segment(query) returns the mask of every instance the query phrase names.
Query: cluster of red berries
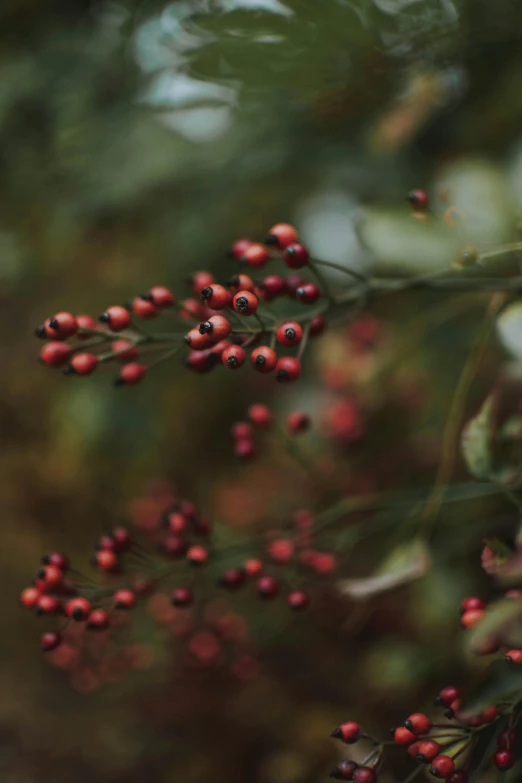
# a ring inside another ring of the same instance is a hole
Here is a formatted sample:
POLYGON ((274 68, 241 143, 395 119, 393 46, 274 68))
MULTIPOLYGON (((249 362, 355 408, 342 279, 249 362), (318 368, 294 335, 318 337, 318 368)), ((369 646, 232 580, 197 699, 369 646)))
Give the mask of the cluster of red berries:
MULTIPOLYGON (((254 430, 270 430, 273 420, 272 413, 265 404, 256 403, 249 407, 247 415, 248 420, 235 422, 232 428, 232 436, 234 444, 234 451, 237 457, 243 460, 251 459, 256 453, 254 438, 254 430)), ((310 418, 305 412, 297 410, 290 413, 286 420, 286 430, 289 435, 296 435, 305 432, 310 426, 310 418)))
MULTIPOLYGON (((461 624, 466 629, 472 629, 478 627, 485 618, 487 613, 487 603, 479 597, 475 596, 468 596, 461 602, 461 624)), ((503 647, 508 647, 502 638, 497 635, 491 635, 488 638, 472 642, 472 649, 475 654, 480 655, 490 655, 496 653, 503 647)), ((522 665, 522 649, 507 649, 505 656, 507 663, 522 665)), ((509 589, 504 594, 504 599, 518 601, 522 601, 522 591, 515 589, 509 589)))
MULTIPOLYGON (((460 694, 455 686, 447 686, 441 690, 436 700, 436 704, 445 708, 445 715, 449 722, 442 724, 434 724, 430 717, 423 713, 413 713, 405 721, 403 725, 392 730, 394 745, 406 748, 409 756, 421 764, 428 764, 432 775, 449 783, 468 783, 470 773, 462 766, 457 769, 457 759, 462 756, 466 758, 473 745, 477 733, 484 727, 498 722, 501 730, 497 735, 497 748, 493 760, 498 771, 506 771, 514 765, 515 759, 512 747, 516 739, 512 710, 501 711, 492 705, 483 709, 480 714, 471 716, 462 712, 460 694)), ((374 747, 361 764, 348 759, 342 760, 331 774, 333 778, 361 783, 374 783, 377 779, 377 769, 382 761, 387 743, 380 742, 363 731, 357 722, 349 721, 341 724, 330 735, 350 745, 360 740, 370 741, 374 747)))

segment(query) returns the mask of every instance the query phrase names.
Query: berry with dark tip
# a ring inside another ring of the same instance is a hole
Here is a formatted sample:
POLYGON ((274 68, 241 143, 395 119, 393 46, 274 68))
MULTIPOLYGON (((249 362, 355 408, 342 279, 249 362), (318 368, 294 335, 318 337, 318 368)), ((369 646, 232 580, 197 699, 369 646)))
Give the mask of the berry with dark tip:
POLYGON ((281 250, 283 250, 293 243, 297 241, 298 236, 297 231, 292 225, 284 223, 280 223, 275 225, 271 228, 265 241, 265 244, 276 247, 281 250))
POLYGON ((449 778, 455 770, 455 767, 453 759, 444 755, 438 756, 432 761, 430 770, 431 774, 438 778, 445 779, 449 778))
POLYGON ((192 590, 188 587, 178 587, 173 590, 171 597, 171 601, 173 605, 179 608, 185 608, 191 606, 193 602, 193 595, 192 590))
POLYGON ((279 593, 279 585, 278 580, 270 576, 266 575, 260 577, 256 582, 256 586, 258 594, 260 597, 266 600, 271 600, 276 598, 279 593))
POLYGON ((293 243, 287 246, 283 254, 283 259, 287 266, 293 269, 305 267, 309 260, 309 254, 305 246, 299 243, 293 243))
POLYGON ((276 336, 278 342, 283 345, 288 347, 296 345, 300 342, 303 336, 303 330, 299 323, 293 321, 289 321, 284 323, 277 329, 276 336))
POLYGON ((122 331, 130 325, 131 319, 129 311, 124 307, 117 305, 108 308, 99 318, 100 322, 108 325, 111 331, 116 332, 122 331))
POLYGON ((306 283, 296 289, 296 297, 301 303, 306 304, 314 304, 319 298, 321 294, 320 290, 316 284, 312 283, 306 283))
POLYGON ((408 192, 407 200, 411 207, 415 210, 421 210, 419 211, 427 210, 429 206, 429 197, 426 191, 419 189, 415 189, 408 192))
POLYGON ((65 611, 67 616, 79 622, 86 620, 92 609, 90 602, 85 598, 80 596, 70 600, 65 607, 65 611))
POLYGON ((336 779, 352 781, 354 772, 357 770, 358 766, 354 761, 346 759, 347 760, 342 760, 330 774, 330 777, 336 779))
POLYGON ((56 632, 47 632, 42 635, 41 640, 41 646, 44 651, 47 652, 54 650, 61 644, 62 638, 60 634, 56 632))
POLYGON ((278 358, 275 350, 268 346, 260 346, 252 351, 251 356, 251 363, 255 370, 261 373, 268 373, 273 371, 277 364, 278 358))
POLYGON ((63 342, 55 341, 45 343, 40 352, 40 358, 44 364, 53 367, 57 367, 61 366, 67 362, 71 356, 72 350, 71 346, 63 342))
POLYGON ((289 382, 297 380, 300 376, 301 372, 301 366, 300 362, 297 358, 289 357, 281 357, 277 362, 275 368, 277 381, 282 382, 289 382))
POLYGON ((310 600, 308 596, 304 591, 300 590, 294 590, 288 594, 286 600, 288 605, 292 610, 296 611, 300 611, 305 610, 309 606, 310 600))
POLYGON ((231 345, 225 348, 221 356, 222 361, 225 366, 233 370, 238 369, 243 366, 246 358, 246 354, 243 348, 237 345, 231 345))
POLYGON ((222 285, 213 283, 201 289, 200 294, 201 300, 205 302, 210 309, 220 310, 228 306, 230 301, 231 295, 222 285))
POLYGON ((114 605, 116 609, 122 609, 129 610, 133 608, 136 602, 136 595, 133 591, 128 589, 123 588, 115 592, 113 599, 114 599, 114 605))
POLYGON ((240 291, 233 297, 233 307, 238 313, 244 316, 248 316, 254 314, 258 308, 258 299, 252 292, 243 290, 245 291, 240 291))
POLYGON ((404 724, 406 728, 417 736, 425 734, 429 732, 432 726, 432 722, 429 717, 422 713, 414 713, 408 717, 404 724))
POLYGON ((94 609, 89 615, 87 621, 87 629, 95 631, 102 631, 106 630, 109 626, 110 619, 107 611, 102 609, 94 609))

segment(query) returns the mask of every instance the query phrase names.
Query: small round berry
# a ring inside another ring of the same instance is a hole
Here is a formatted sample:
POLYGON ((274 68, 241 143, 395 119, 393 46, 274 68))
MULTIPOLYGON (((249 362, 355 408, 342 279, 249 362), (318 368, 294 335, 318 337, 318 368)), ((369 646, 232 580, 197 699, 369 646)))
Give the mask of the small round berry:
POLYGON ((199 545, 191 546, 187 552, 187 558, 191 565, 195 566, 199 566, 203 565, 207 562, 208 558, 208 551, 203 547, 199 545))
POLYGON ((41 640, 41 646, 44 651, 47 652, 54 650, 61 644, 62 638, 60 634, 56 632, 47 632, 42 635, 41 640))
POLYGON ((310 600, 307 594, 301 590, 294 590, 288 594, 286 600, 288 605, 292 610, 296 611, 300 611, 304 610, 309 606, 310 600))
POLYGON ((253 434, 253 430, 252 425, 248 422, 244 422, 240 421, 234 423, 231 429, 231 434, 233 438, 237 440, 242 439, 250 439, 253 434))
POLYGON ((163 286, 155 286, 150 289, 147 296, 151 298, 154 305, 158 308, 167 308, 175 304, 175 299, 171 291, 167 288, 163 286))
POLYGON ((494 760, 496 767, 501 771, 506 771, 512 767, 515 762, 515 755, 512 750, 508 749, 499 750, 495 753, 494 760))
POLYGON ((88 333, 81 333, 81 330, 88 330, 90 331, 94 330, 99 333, 98 324, 91 315, 85 314, 81 314, 76 316, 76 320, 78 328, 77 338, 80 340, 90 339, 88 338, 92 336, 88 333))
POLYGON ((417 760, 422 763, 429 763, 439 754, 441 747, 439 743, 433 740, 425 740, 427 741, 420 742, 417 751, 417 760))
POLYGON ((432 722, 429 717, 422 713, 414 713, 409 716, 405 722, 405 726, 409 731, 413 732, 416 736, 425 734, 429 732, 432 726, 432 722))
POLYGON ((270 542, 267 547, 267 552, 271 559, 280 565, 284 565, 288 564, 294 555, 295 545, 292 540, 280 538, 281 539, 276 539, 270 542))
POLYGON ((39 596, 36 606, 36 612, 40 615, 45 615, 58 614, 62 612, 62 604, 58 599, 52 596, 44 594, 39 596))
POLYGON ((214 342, 211 334, 201 330, 200 327, 194 327, 185 335, 184 340, 191 350, 196 351, 202 351, 210 347, 214 342))
POLYGON ((115 386, 130 385, 137 385, 143 378, 148 370, 147 366, 136 362, 130 362, 122 367, 118 376, 115 381, 115 386))
POLYGON ((248 409, 248 416, 251 422, 256 426, 265 429, 269 428, 272 422, 272 415, 267 405, 261 404, 253 404, 248 409))
POLYGON ((287 293, 287 282, 281 275, 268 275, 257 284, 264 300, 268 302, 287 293))
POLYGON ((186 366, 194 372, 201 374, 205 374, 213 370, 219 360, 219 356, 209 350, 205 351, 190 351, 185 361, 186 366))
POLYGON ((138 318, 143 319, 150 319, 156 317, 158 313, 157 309, 153 302, 140 296, 133 299, 131 306, 132 314, 138 318))
POLYGON ((135 359, 138 355, 138 350, 132 341, 123 338, 114 341, 112 344, 112 351, 117 359, 122 362, 126 362, 135 359))
POLYGON ((246 577, 246 574, 244 570, 240 568, 232 568, 225 571, 219 579, 219 584, 223 587, 230 590, 234 590, 238 589, 244 585, 246 577))
POLYGON ((192 275, 190 280, 190 284, 194 293, 199 295, 202 289, 211 286, 214 282, 214 276, 210 272, 206 271, 198 271, 192 275))
POLYGON ((171 597, 171 601, 173 605, 179 608, 185 608, 191 606, 193 602, 193 595, 192 590, 188 587, 178 587, 173 590, 171 597))
POLYGON ((50 318, 46 326, 51 335, 56 339, 63 340, 71 337, 76 334, 78 327, 76 319, 70 312, 60 312, 50 318))
POLYGON ((80 596, 70 600, 66 605, 65 609, 67 616, 79 622, 86 620, 92 609, 90 602, 85 598, 80 596))
POLYGON ((20 601, 24 607, 29 608, 34 608, 36 605, 41 595, 40 591, 35 587, 28 587, 23 590, 20 596, 20 601))
POLYGON ((72 350, 71 346, 63 342, 55 341, 45 343, 40 352, 40 359, 47 365, 53 367, 57 367, 66 363, 71 356, 72 350))
POLYGON ((320 316, 316 316, 310 321, 309 330, 310 337, 315 337, 319 336, 323 334, 326 328, 326 321, 323 316, 318 315, 320 316))
POLYGON ((209 351, 215 355, 218 359, 222 357, 223 353, 231 344, 229 340, 220 340, 219 342, 209 348, 209 351))
POLYGON ((253 292, 255 289, 255 285, 252 279, 247 275, 241 273, 233 276, 229 282, 229 286, 234 293, 244 290, 253 292))
POLYGON ((239 313, 244 316, 248 316, 253 314, 257 311, 258 305, 258 299, 251 291, 240 291, 233 297, 233 308, 239 313))
POLYGON ((297 241, 298 237, 297 230, 292 225, 284 223, 280 223, 273 226, 270 230, 266 240, 265 239, 265 244, 269 246, 273 246, 283 250, 293 243, 297 241))
POLYGON ((377 778, 375 770, 369 767, 360 767, 356 769, 353 775, 353 783, 376 783, 377 778))
POLYGON ((299 434, 304 432, 310 428, 310 419, 308 415, 301 411, 293 411, 287 418, 287 428, 290 434, 299 434))
POLYGON ((484 724, 490 723, 494 721, 498 716, 498 708, 494 705, 490 705, 483 709, 481 715, 481 719, 484 724))
POLYGON ((296 345, 301 341, 303 334, 303 330, 299 323, 293 321, 289 321, 284 323, 277 329, 276 336, 278 342, 288 347, 296 345))
POLYGON ((205 322, 199 325, 199 332, 202 334, 207 334, 211 336, 212 340, 217 342, 226 338, 231 334, 232 327, 228 319, 220 315, 213 315, 205 322))
POLYGON ((119 565, 118 558, 114 551, 107 549, 102 549, 95 553, 94 559, 95 565, 102 570, 108 572, 113 572, 117 570, 119 565))
POLYGON ((251 240, 244 238, 240 238, 234 242, 230 250, 230 254, 234 259, 239 260, 243 257, 247 249, 253 244, 251 240))
POLYGON ((216 310, 221 310, 229 305, 231 296, 229 292, 222 285, 213 283, 201 289, 200 294, 201 300, 205 302, 209 308, 216 310))
POLYGON ((346 759, 342 760, 330 774, 330 777, 336 779, 352 781, 354 772, 357 770, 358 766, 355 762, 351 760, 346 759))
POLYGON ((108 612, 102 609, 95 609, 88 615, 87 625, 87 629, 97 631, 102 631, 106 630, 109 626, 110 619, 108 612))
POLYGON ((418 749, 421 743, 422 742, 418 740, 410 744, 407 748, 407 752, 409 756, 415 760, 417 760, 417 757, 418 749))
POLYGON ((63 573, 61 569, 55 565, 49 564, 40 569, 38 573, 38 579, 43 582, 46 588, 53 589, 62 585, 63 579, 63 573))
POLYGON ((309 262, 309 254, 305 246, 299 243, 293 243, 286 247, 283 256, 284 261, 289 268, 296 269, 304 267, 309 262))
POLYGON ((169 557, 176 558, 180 558, 184 556, 187 550, 187 545, 184 539, 179 536, 174 534, 166 537, 161 545, 162 551, 169 557))
POLYGON ((256 452, 255 445, 252 439, 248 438, 241 438, 234 442, 234 454, 240 459, 245 461, 250 459, 254 456, 256 452))
POLYGON ((410 745, 412 743, 416 741, 416 736, 408 729, 404 727, 400 727, 394 730, 394 741, 398 744, 404 746, 410 745))
POLYGON ((464 599, 461 604, 461 614, 471 610, 481 610, 485 609, 486 605, 485 601, 476 596, 472 596, 464 599))
POLYGON ((98 359, 94 354, 88 353, 77 353, 71 360, 68 370, 69 373, 75 374, 83 376, 92 374, 98 365, 98 359))
POLYGON ((289 357, 282 357, 277 361, 276 368, 276 377, 279 382, 288 382, 297 380, 300 376, 301 372, 301 366, 300 362, 297 358, 289 357))
POLYGON ((273 577, 266 575, 267 576, 262 576, 257 579, 256 584, 257 591, 259 596, 264 599, 269 600, 275 599, 279 593, 279 582, 273 577))
POLYGON ((407 200, 411 207, 415 210, 427 210, 429 206, 429 197, 426 191, 418 189, 414 189, 408 193, 407 200))
POLYGON ((206 317, 207 309, 201 301, 193 298, 188 298, 181 301, 179 305, 179 310, 178 314, 181 319, 189 321, 193 319, 201 320, 206 317))
POLYGON ((266 264, 270 259, 270 254, 262 244, 258 243, 251 243, 245 250, 240 260, 252 268, 260 268, 266 265, 266 264))
POLYGON ((296 299, 296 292, 298 288, 302 286, 308 282, 302 275, 295 273, 286 277, 286 292, 289 297, 296 299))
POLYGON ((452 775, 455 770, 455 766, 453 761, 450 757, 443 755, 437 757, 432 761, 430 770, 431 774, 438 778, 447 779, 452 775))
POLYGON ((100 322, 108 325, 111 331, 116 332, 122 331, 128 327, 131 321, 131 317, 129 311, 124 307, 116 305, 108 308, 99 318, 100 322))
POLYGON ((485 615, 485 611, 481 609, 474 609, 467 611, 465 611, 461 618, 461 623, 465 628, 469 629, 473 627, 479 623, 483 619, 485 615))
POLYGON ((320 290, 316 284, 312 283, 305 283, 305 284, 296 289, 296 297, 301 303, 306 304, 314 304, 319 298, 321 294, 320 290))
POLYGON ((451 703, 458 699, 460 694, 459 689, 454 686, 445 686, 439 693, 437 699, 437 703, 442 704, 449 707, 451 703))
POLYGON ((115 593, 113 598, 114 600, 114 605, 116 609, 123 609, 128 610, 133 608, 136 602, 136 595, 133 591, 128 589, 122 588, 115 593))
POLYGON ((447 779, 447 783, 468 783, 469 778, 468 774, 465 770, 461 769, 456 771, 447 779))
POLYGON ((251 558, 246 560, 244 565, 244 569, 248 577, 257 577, 261 575, 263 571, 264 567, 262 561, 256 558, 251 558))
POLYGON ((251 356, 251 363, 255 370, 261 373, 268 373, 273 371, 277 364, 278 358, 275 350, 268 346, 260 346, 252 351, 251 356))

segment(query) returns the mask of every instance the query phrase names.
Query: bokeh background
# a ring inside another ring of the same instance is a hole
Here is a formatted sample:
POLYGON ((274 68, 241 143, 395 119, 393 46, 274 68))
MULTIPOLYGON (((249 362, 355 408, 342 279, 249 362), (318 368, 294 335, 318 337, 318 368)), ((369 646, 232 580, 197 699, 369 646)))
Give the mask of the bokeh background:
MULTIPOLYGON (((364 608, 330 598, 327 609, 290 624, 284 612, 246 603, 243 613, 258 629, 262 670, 253 681, 232 683, 221 671, 188 673, 176 665, 176 648, 139 622, 135 636, 155 649, 154 665, 99 688, 77 688, 63 672, 46 665, 37 642, 43 626, 23 613, 16 600, 46 549, 64 549, 82 566, 98 533, 124 518, 131 498, 147 492, 151 482, 166 480, 198 501, 210 516, 225 517, 238 483, 277 488, 285 509, 315 498, 306 478, 289 469, 288 487, 273 467, 243 473, 233 459, 227 431, 252 400, 271 397, 275 389, 250 377, 192 376, 176 360, 161 367, 137 390, 114 390, 108 372, 81 382, 40 366, 33 328, 57 309, 95 313, 159 282, 182 294, 189 273, 206 267, 225 277, 232 267, 225 251, 237 235, 262 239, 274 221, 294 221, 313 250, 324 258, 363 269, 373 264, 418 271, 447 261, 464 237, 413 225, 403 199, 409 188, 449 184, 473 219, 462 231, 483 247, 511 239, 522 202, 522 5, 508 0, 370 0, 208 0, 92 2, 85 0, 2 0, 0 11, 0 282, 2 333, 0 488, 1 548, 0 766, 5 783, 40 783, 234 780, 256 783, 310 783, 324 779, 339 750, 327 734, 341 720, 355 716, 378 733, 423 704, 448 680, 474 678, 478 664, 469 661, 456 634, 458 602, 469 591, 488 587, 479 567, 480 536, 512 514, 508 505, 472 504, 453 513, 463 527, 440 538, 431 572, 422 580, 364 608)), ((440 431, 477 316, 472 308, 413 353, 396 355, 395 398, 386 387, 367 384, 377 416, 362 447, 341 454, 351 471, 344 490, 428 484, 434 472, 440 431)), ((376 314, 394 335, 436 300, 420 295, 389 300, 376 314)), ((316 355, 298 392, 277 389, 274 405, 284 411, 298 400, 313 413, 321 407, 316 355)), ((476 407, 487 391, 504 354, 496 346, 470 403, 476 407)), ((369 570, 387 547, 376 540, 358 556, 359 575, 369 570)), ((264 493, 253 494, 261 512, 264 493)))

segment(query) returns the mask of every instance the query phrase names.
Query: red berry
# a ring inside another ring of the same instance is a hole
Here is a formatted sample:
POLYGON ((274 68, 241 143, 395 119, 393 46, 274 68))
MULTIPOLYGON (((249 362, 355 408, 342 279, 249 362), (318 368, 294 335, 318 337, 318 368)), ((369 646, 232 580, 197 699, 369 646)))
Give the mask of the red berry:
POLYGON ((287 418, 287 427, 291 435, 292 434, 298 434, 306 431, 310 426, 310 419, 307 414, 301 411, 293 411, 287 418))
POLYGON ((42 615, 59 614, 62 610, 62 606, 60 601, 56 598, 52 596, 43 594, 39 597, 37 602, 36 607, 37 614, 42 615))
POLYGON ((306 304, 314 304, 319 298, 321 294, 320 290, 316 284, 312 283, 306 283, 296 289, 296 297, 301 303, 306 304))
POLYGON ((230 293, 221 285, 216 283, 203 287, 200 292, 201 299, 206 303, 209 308, 216 310, 222 309, 228 306, 230 301, 230 293))
POLYGON ((332 773, 330 773, 330 777, 332 778, 351 781, 353 779, 353 775, 356 770, 358 766, 354 761, 346 759, 340 762, 336 767, 332 773))
POLYGON ((218 357, 222 359, 223 352, 229 347, 231 343, 227 340, 220 340, 219 342, 209 348, 209 351, 218 357))
POLYGON ((408 717, 404 724, 407 729, 411 731, 417 736, 425 734, 429 732, 432 726, 432 722, 429 717, 421 713, 414 713, 408 717))
POLYGON ((132 302, 132 314, 138 318, 144 319, 148 319, 156 317, 158 313, 156 307, 153 302, 141 297, 136 297, 132 302))
POLYGON ((464 599, 461 604, 461 612, 464 613, 471 610, 482 610, 486 608, 486 604, 483 600, 478 597, 472 596, 464 599))
POLYGON ((76 319, 70 312, 58 312, 45 324, 49 334, 56 339, 60 340, 64 340, 76 334, 78 327, 76 319))
POLYGON ((94 559, 97 567, 104 571, 111 572, 116 571, 119 565, 118 558, 114 551, 107 549, 102 549, 96 553, 94 559))
POLYGON ((100 631, 106 630, 109 626, 109 620, 110 620, 108 612, 102 609, 95 609, 89 614, 87 622, 87 627, 89 630, 100 631))
POLYGON ((207 373, 213 370, 220 357, 211 351, 190 351, 185 361, 186 366, 194 372, 201 374, 207 373))
POLYGON ((301 268, 307 264, 309 260, 309 254, 305 246, 299 243, 292 243, 284 250, 283 258, 287 266, 293 269, 301 268))
POLYGON ((273 226, 270 230, 265 243, 270 246, 274 246, 279 249, 283 250, 291 244, 296 242, 298 235, 296 229, 289 224, 284 223, 280 223, 273 226))
POLYGON ((171 597, 171 601, 174 606, 181 608, 185 608, 190 606, 193 602, 193 595, 192 590, 188 587, 178 587, 173 590, 171 597))
POLYGON ((301 367, 299 360, 297 358, 289 357, 282 357, 277 361, 276 368, 276 377, 279 382, 288 382, 296 380, 300 377, 301 367))
POLYGON ((416 189, 408 192, 407 200, 411 207, 416 210, 424 210, 428 209, 429 203, 429 197, 425 190, 416 189))
POLYGON ((237 260, 241 259, 248 248, 253 244, 251 240, 244 238, 235 241, 232 246, 230 252, 231 256, 237 260))
POLYGON ((251 243, 245 250, 240 260, 244 263, 253 268, 260 268, 266 265, 266 264, 270 259, 270 254, 262 244, 258 243, 251 243))
POLYGON ((303 610, 307 608, 310 602, 310 600, 307 594, 301 590, 294 590, 287 595, 287 603, 292 610, 298 611, 303 610))
POLYGON ((507 662, 517 664, 522 664, 522 650, 514 649, 507 652, 505 657, 507 662))
POLYGON ((417 760, 417 757, 418 749, 421 743, 421 741, 415 741, 407 747, 407 752, 410 757, 416 760, 417 760))
POLYGON ((228 319, 221 315, 213 315, 205 322, 200 324, 199 331, 202 334, 206 334, 210 335, 213 341, 217 342, 226 338, 229 336, 232 329, 231 325, 228 319))
POLYGON ((270 427, 272 420, 272 415, 268 407, 263 404, 254 404, 249 407, 248 412, 249 419, 254 425, 264 429, 270 427))
POLYGON ((252 426, 250 423, 246 422, 239 421, 234 423, 231 429, 231 434, 234 439, 250 439, 253 434, 252 426))
POLYGON ((193 351, 201 351, 210 347, 214 342, 210 333, 204 331, 202 332, 199 327, 193 327, 185 336, 185 341, 193 351))
POLYGON ((268 346, 260 346, 252 351, 251 356, 251 362, 254 369, 261 373, 268 373, 274 370, 278 360, 276 352, 268 346))
POLYGON ((501 749, 496 752, 494 757, 494 761, 497 768, 501 771, 506 771, 514 765, 515 761, 515 755, 512 750, 508 749, 501 749))
POLYGON ((439 691, 438 701, 444 705, 449 707, 453 701, 459 698, 459 691, 457 687, 451 686, 447 686, 439 691))
POLYGON ((179 305, 179 317, 185 320, 189 320, 193 319, 202 320, 206 315, 207 309, 201 301, 192 298, 188 298, 181 301, 179 305))
POLYGON ((84 333, 81 333, 81 330, 94 330, 99 332, 98 325, 92 316, 85 314, 81 314, 76 316, 76 320, 79 331, 77 334, 77 339, 82 340, 88 339, 92 335, 84 333))
POLYGON ((115 607, 117 609, 124 609, 128 610, 133 608, 136 602, 136 594, 131 590, 123 588, 119 590, 115 593, 113 598, 115 607))
POLYGON ((246 574, 250 577, 257 577, 262 574, 263 570, 263 564, 261 560, 254 558, 250 558, 245 561, 244 567, 246 574))
POLYGON ((230 369, 235 370, 243 366, 246 356, 244 349, 237 345, 231 345, 223 351, 221 356, 223 364, 230 369))
POLYGON ((98 364, 98 358, 94 355, 90 353, 77 353, 71 360, 69 367, 70 371, 78 375, 90 375, 96 368, 98 364))
POLYGON ((439 754, 441 747, 438 742, 431 740, 425 740, 427 741, 420 742, 417 751, 417 760, 423 763, 427 763, 430 762, 439 754))
POLYGON ((108 325, 111 331, 116 332, 122 331, 128 327, 131 321, 131 318, 130 314, 126 308, 118 305, 116 305, 108 308, 99 318, 100 322, 108 325))
POLYGON ((55 341, 45 343, 40 352, 40 358, 47 366, 57 367, 62 365, 68 361, 72 352, 72 347, 63 342, 55 341))
POLYGON ((67 616, 77 621, 82 621, 86 620, 92 610, 90 602, 85 597, 77 597, 72 599, 66 604, 65 609, 67 616))
POLYGON ((171 307, 175 303, 175 299, 171 291, 167 288, 163 286, 153 286, 148 293, 148 297, 152 299, 153 304, 158 308, 164 308, 171 307))
POLYGON ((51 565, 46 565, 38 572, 38 579, 43 582, 46 588, 53 589, 61 586, 63 579, 63 572, 59 567, 49 564, 51 565))
POLYGON ((220 585, 225 588, 231 590, 239 589, 245 582, 246 574, 244 570, 239 568, 232 568, 225 571, 222 575, 219 580, 220 585))
POLYGON ((468 611, 465 611, 461 618, 461 622, 464 627, 469 629, 473 627, 482 620, 485 615, 485 611, 481 609, 473 609, 468 611))
POLYGON ((404 727, 400 727, 395 730, 394 735, 394 740, 397 744, 405 746, 409 745, 415 742, 416 737, 411 731, 404 727))
POLYGON ((325 331, 326 326, 326 322, 323 316, 318 315, 320 316, 316 316, 310 321, 309 330, 310 337, 314 337, 319 336, 325 331))
POLYGON ((199 271, 194 273, 190 281, 192 289, 194 293, 199 295, 202 289, 212 285, 214 282, 214 277, 210 272, 206 271, 199 271))
POLYGON ((252 292, 243 290, 238 292, 233 299, 233 308, 239 313, 244 316, 248 316, 253 314, 257 311, 258 305, 258 299, 252 292))
POLYGON ((199 545, 195 545, 190 547, 187 553, 187 558, 191 565, 198 566, 204 565, 208 559, 208 551, 203 547, 199 545))
POLYGON ((447 779, 447 783, 468 783, 468 774, 465 770, 457 770, 447 779))
POLYGON ((31 608, 35 607, 41 595, 40 591, 35 587, 28 587, 22 591, 20 596, 20 600, 23 606, 27 608, 31 608))
POLYGON ((268 576, 260 576, 256 582, 256 586, 258 594, 261 598, 269 600, 276 598, 279 592, 279 583, 274 577, 268 576))
POLYGON ((269 275, 257 284, 264 300, 267 301, 271 301, 277 297, 287 293, 287 284, 285 278, 278 275, 269 275))
POLYGON ((498 714, 498 710, 495 705, 490 705, 483 709, 481 717, 483 723, 491 723, 497 718, 498 714))
POLYGON ((281 565, 287 564, 293 556, 295 548, 294 542, 288 539, 277 539, 270 542, 267 547, 267 551, 272 560, 281 565))
POLYGON ((234 444, 234 452, 236 456, 240 459, 245 460, 251 459, 255 454, 255 445, 253 441, 249 438, 241 438, 236 440, 234 444))
POLYGON ((454 762, 450 757, 442 755, 436 757, 431 764, 430 773, 436 777, 446 779, 452 775, 455 770, 454 762))
POLYGON ((376 783, 377 778, 376 773, 373 768, 367 767, 360 767, 353 773, 353 783, 376 783))
POLYGON ((174 558, 180 558, 185 555, 187 549, 187 545, 183 538, 178 535, 168 535, 162 543, 162 551, 168 556, 174 558))
POLYGON ((147 366, 136 362, 130 362, 122 367, 118 376, 115 381, 115 385, 119 386, 124 385, 137 385, 143 378, 148 370, 147 366))
POLYGON ((301 341, 303 334, 303 330, 299 323, 293 321, 289 321, 284 323, 277 329, 276 336, 278 342, 286 346, 293 346, 297 344, 301 341))
POLYGON ((51 651, 57 648, 62 642, 62 638, 60 634, 56 632, 47 632, 42 635, 41 639, 41 643, 42 649, 46 652, 51 651))
POLYGON ((112 344, 112 351, 115 355, 118 361, 125 362, 136 358, 138 354, 138 350, 134 343, 129 340, 123 338, 114 341, 112 344))
POLYGON ((253 292, 255 289, 255 285, 251 278, 247 275, 243 274, 237 274, 232 277, 229 282, 229 286, 233 291, 235 293, 244 290, 253 292))

